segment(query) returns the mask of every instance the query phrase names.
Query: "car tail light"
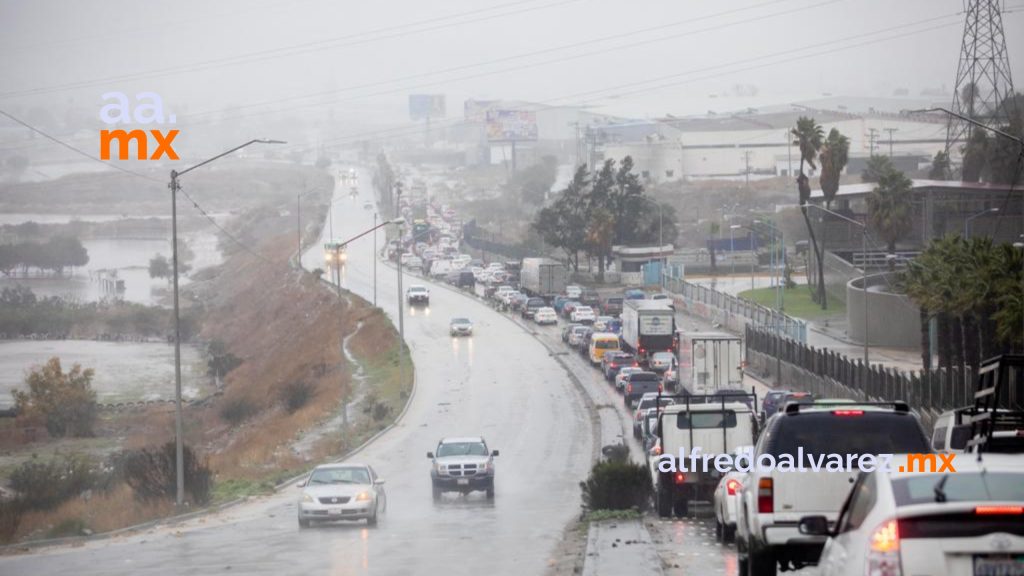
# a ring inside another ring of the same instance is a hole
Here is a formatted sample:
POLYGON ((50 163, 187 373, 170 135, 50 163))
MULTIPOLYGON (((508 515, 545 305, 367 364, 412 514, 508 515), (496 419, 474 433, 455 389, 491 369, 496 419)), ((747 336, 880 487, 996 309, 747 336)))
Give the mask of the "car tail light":
POLYGON ((838 416, 860 416, 864 414, 863 410, 835 410, 831 412, 838 416))
POLYGON ((675 484, 680 485, 685 482, 685 474, 678 471, 674 473, 673 478, 675 484))
POLYGON ((975 508, 975 515, 1020 515, 1024 514, 1024 506, 979 506, 975 508))
POLYGON ((870 538, 865 574, 872 576, 901 576, 902 572, 899 557, 900 548, 898 524, 896 520, 889 520, 876 527, 870 538))
POLYGON ((759 513, 771 513, 774 511, 773 496, 773 480, 770 478, 761 478, 758 483, 758 494, 757 501, 759 513))
POLYGON ((731 496, 735 495, 742 487, 739 481, 733 479, 729 479, 726 484, 727 494, 731 496))

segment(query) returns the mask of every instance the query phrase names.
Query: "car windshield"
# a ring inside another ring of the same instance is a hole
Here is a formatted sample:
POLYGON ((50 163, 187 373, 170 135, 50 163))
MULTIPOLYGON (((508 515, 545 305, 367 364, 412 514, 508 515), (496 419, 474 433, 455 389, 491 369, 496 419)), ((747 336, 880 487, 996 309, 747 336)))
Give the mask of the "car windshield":
POLYGON ((848 415, 835 414, 831 411, 801 413, 779 420, 776 427, 769 431, 766 447, 771 455, 796 454, 800 448, 806 454, 892 454, 927 453, 931 451, 928 442, 915 418, 908 414, 865 411, 848 415))
POLYGON ((673 358, 673 354, 666 352, 660 352, 652 355, 652 360, 658 362, 671 362, 673 358))
POLYGON ((452 324, 462 325, 466 324, 470 324, 469 320, 465 318, 456 318, 451 321, 452 324))
POLYGON ((324 484, 370 484, 370 478, 368 470, 364 467, 344 467, 342 468, 319 468, 313 471, 309 478, 308 485, 312 486, 324 484))
POLYGON ((437 457, 460 456, 485 456, 488 454, 486 446, 481 442, 445 442, 440 445, 437 451, 437 457))
POLYGON ((936 502, 936 490, 941 480, 941 490, 946 502, 1024 502, 1024 473, 1020 472, 967 472, 960 470, 955 473, 945 474, 922 474, 892 479, 893 492, 897 506, 904 506, 936 502))

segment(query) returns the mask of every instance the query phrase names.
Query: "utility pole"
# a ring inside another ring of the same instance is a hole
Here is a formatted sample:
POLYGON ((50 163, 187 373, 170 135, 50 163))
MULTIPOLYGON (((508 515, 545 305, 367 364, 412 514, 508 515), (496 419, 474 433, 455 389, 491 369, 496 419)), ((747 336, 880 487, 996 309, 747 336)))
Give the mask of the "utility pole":
POLYGON ((869 128, 869 136, 870 156, 873 157, 874 155, 875 142, 877 135, 877 130, 874 128, 869 128))
POLYGON ((792 164, 792 145, 793 141, 790 133, 786 131, 785 136, 788 144, 787 167, 787 177, 793 177, 792 164))
POLYGON ((750 163, 750 159, 751 151, 744 151, 745 169, 745 184, 748 189, 749 187, 750 163))
POLYGON ((172 199, 172 259, 173 281, 174 334, 175 350, 175 403, 176 467, 176 505, 179 510, 183 509, 184 503, 183 411, 182 404, 181 366, 180 355, 180 320, 178 265, 177 221, 176 214, 176 198, 179 188, 177 171, 172 170, 170 187, 172 199))
POLYGON ((891 159, 893 156, 893 133, 899 129, 897 128, 885 128, 884 130, 889 133, 889 158, 891 159))
POLYGON ((373 293, 373 303, 376 308, 377 304, 377 233, 376 229, 377 223, 377 214, 375 210, 373 218, 374 225, 373 242, 373 276, 374 280, 373 293))

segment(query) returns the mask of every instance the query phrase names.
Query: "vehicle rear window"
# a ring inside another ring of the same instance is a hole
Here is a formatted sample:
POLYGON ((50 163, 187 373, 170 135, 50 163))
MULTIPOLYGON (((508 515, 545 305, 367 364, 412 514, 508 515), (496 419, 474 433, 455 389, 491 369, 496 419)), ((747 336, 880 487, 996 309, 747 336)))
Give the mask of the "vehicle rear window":
POLYGON ((594 342, 595 348, 600 349, 619 349, 618 340, 610 340, 602 339, 594 342))
POLYGON ((941 486, 947 502, 986 501, 1003 501, 1020 502, 1024 501, 1024 473, 1012 473, 988 472, 983 475, 979 473, 959 471, 951 474, 918 474, 908 477, 893 479, 892 484, 897 506, 906 506, 916 504, 936 502, 936 487, 942 478, 946 476, 946 482, 941 486))
POLYGON ((630 382, 649 381, 658 381, 659 379, 657 375, 652 373, 642 372, 631 374, 630 378, 630 382))
POLYGON ((777 457, 783 454, 797 455, 799 447, 806 454, 884 454, 931 453, 931 449, 919 424, 911 415, 885 412, 866 413, 851 416, 835 415, 831 411, 799 414, 781 419, 775 428, 769 430, 765 451, 777 457))
POLYGON ((623 298, 609 298, 606 303, 613 304, 622 304, 623 300, 623 298))
POLYGON ((718 428, 733 428, 737 426, 737 420, 736 413, 731 410, 720 411, 681 412, 677 414, 676 421, 677 428, 687 430, 691 428, 697 429, 718 428))

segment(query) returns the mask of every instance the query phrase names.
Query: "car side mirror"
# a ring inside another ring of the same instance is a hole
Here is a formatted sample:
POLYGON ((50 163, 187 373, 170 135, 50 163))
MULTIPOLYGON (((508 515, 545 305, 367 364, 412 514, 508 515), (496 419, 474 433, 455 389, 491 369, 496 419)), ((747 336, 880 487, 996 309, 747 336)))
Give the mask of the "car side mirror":
POLYGON ((427 458, 429 459, 433 459, 434 457, 434 453, 432 452, 427 452, 427 458))
POLYGON ((499 455, 499 451, 497 450, 493 450, 491 455, 494 457, 500 456, 499 455))
POLYGON ((381 479, 376 479, 374 482, 375 485, 383 485, 385 484, 385 480, 381 479))
POLYGON ((296 486, 298 488, 303 488, 306 486, 306 482, 305 480, 301 480, 296 486))
POLYGON ((806 516, 801 518, 798 525, 799 532, 806 535, 821 536, 828 536, 832 534, 829 528, 827 518, 818 514, 817 516, 806 516))

